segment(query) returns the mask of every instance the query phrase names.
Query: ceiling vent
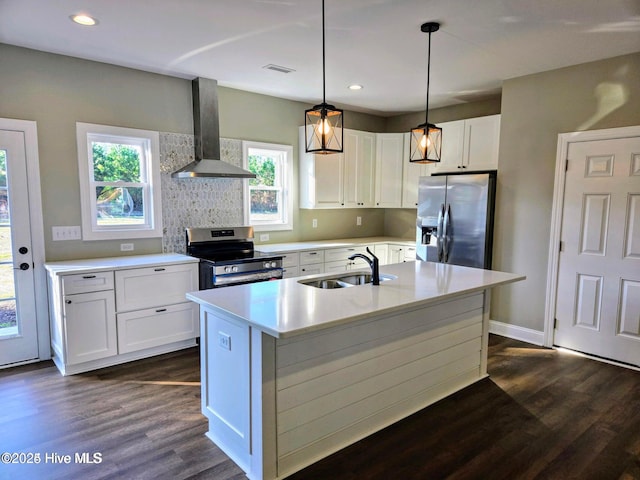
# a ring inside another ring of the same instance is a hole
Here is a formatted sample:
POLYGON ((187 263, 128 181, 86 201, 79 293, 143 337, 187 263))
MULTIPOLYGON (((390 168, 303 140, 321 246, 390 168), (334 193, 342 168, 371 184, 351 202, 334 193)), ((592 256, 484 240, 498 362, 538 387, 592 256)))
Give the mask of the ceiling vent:
POLYGON ((296 71, 293 69, 273 64, 269 64, 262 67, 262 68, 275 71, 281 73, 290 73, 296 71))

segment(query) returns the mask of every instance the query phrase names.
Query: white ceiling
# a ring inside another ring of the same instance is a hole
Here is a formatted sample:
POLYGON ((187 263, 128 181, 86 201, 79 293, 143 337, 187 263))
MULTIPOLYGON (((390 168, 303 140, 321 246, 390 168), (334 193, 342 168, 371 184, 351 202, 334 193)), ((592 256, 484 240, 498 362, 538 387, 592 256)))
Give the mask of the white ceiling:
MULTIPOLYGON (((452 105, 480 99, 499 92, 505 79, 640 51, 640 0, 325 0, 327 102, 343 107, 383 115, 424 110, 426 91, 426 60, 428 35, 420 31, 421 23, 439 20, 442 29, 432 35, 430 106, 452 105), (347 88, 352 83, 363 84, 364 90, 353 92, 347 88)), ((317 104, 322 98, 321 0, 0 0, 0 42, 150 71, 189 79, 197 76, 218 79, 219 85, 317 104), (84 12, 100 20, 96 27, 83 27, 69 21, 69 15, 84 12), (296 70, 285 75, 261 68, 270 63, 296 70)))

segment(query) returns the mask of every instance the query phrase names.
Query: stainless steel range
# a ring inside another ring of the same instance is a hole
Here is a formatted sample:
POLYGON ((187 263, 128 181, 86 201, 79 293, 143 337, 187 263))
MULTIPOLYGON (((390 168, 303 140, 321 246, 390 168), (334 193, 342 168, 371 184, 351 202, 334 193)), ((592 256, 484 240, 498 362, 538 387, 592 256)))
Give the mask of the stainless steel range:
POLYGON ((254 251, 253 234, 253 227, 230 227, 228 228, 186 228, 186 254, 200 259, 200 267, 199 285, 201 290, 248 283, 280 279, 283 277, 282 256, 262 255, 254 251))

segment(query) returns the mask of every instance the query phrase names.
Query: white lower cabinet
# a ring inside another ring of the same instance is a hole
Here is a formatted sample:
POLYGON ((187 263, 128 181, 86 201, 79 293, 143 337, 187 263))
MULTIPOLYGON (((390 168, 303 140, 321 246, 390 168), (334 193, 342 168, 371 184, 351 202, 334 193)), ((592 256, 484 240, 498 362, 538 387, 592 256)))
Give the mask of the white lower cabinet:
POLYGON ((299 275, 299 252, 281 252, 282 257, 283 273, 283 278, 290 278, 295 277, 299 275))
POLYGON ((324 250, 316 250, 314 251, 303 251, 299 252, 299 273, 301 276, 306 275, 325 273, 324 262, 324 250))
POLYGON ((124 313, 117 315, 118 343, 118 353, 126 353, 159 346, 165 344, 197 337, 199 333, 197 304, 190 302, 158 308, 154 308, 124 313))
POLYGON ((66 355, 66 363, 73 365, 117 355, 115 300, 113 290, 102 291, 69 295, 65 295, 62 313, 64 318, 66 334, 63 347, 66 355))
MULTIPOLYGON (((149 264, 149 256, 140 256, 142 265, 138 268, 130 259, 125 267, 117 265, 116 259, 104 259, 107 266, 113 264, 112 270, 83 268, 82 273, 76 273, 79 267, 75 263, 55 262, 46 264, 49 288, 51 337, 54 363, 63 374, 74 374, 196 345, 195 339, 199 336, 199 318, 197 304, 186 300, 186 293, 198 290, 198 262, 184 255, 185 263, 149 264)), ((86 263, 100 265, 99 258, 86 263)))

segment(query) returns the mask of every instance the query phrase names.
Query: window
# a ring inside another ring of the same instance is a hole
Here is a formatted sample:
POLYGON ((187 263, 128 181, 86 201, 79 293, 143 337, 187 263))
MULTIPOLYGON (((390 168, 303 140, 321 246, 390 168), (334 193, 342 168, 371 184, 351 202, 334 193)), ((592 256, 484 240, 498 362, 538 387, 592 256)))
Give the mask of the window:
POLYGON ((92 124, 76 123, 81 194, 82 228, 84 240, 98 240, 158 237, 162 236, 159 156, 159 136, 157 132, 92 124))
POLYGON ((290 191, 292 183, 292 146, 250 142, 243 142, 243 150, 244 168, 249 170, 256 174, 256 179, 248 179, 248 187, 245 192, 245 223, 253 226, 256 231, 277 230, 292 230, 292 196, 290 191))

